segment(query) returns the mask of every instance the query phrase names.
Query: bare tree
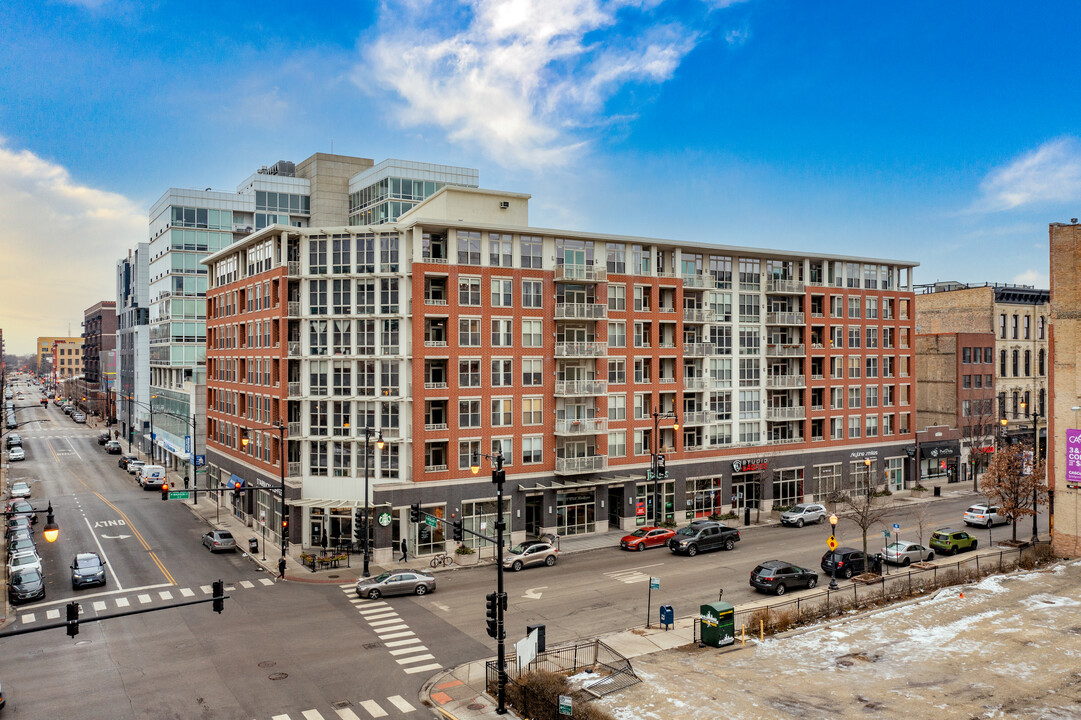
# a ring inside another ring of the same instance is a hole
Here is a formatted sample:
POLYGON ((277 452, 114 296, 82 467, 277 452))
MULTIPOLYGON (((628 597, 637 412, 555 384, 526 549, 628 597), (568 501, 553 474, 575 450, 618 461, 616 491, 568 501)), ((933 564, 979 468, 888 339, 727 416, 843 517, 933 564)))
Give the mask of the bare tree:
POLYGON ((917 537, 919 545, 926 547, 924 540, 924 536, 930 523, 929 507, 927 503, 919 503, 912 508, 912 516, 917 528, 917 537))
POLYGON ((1026 452, 1023 445, 1008 445, 995 453, 980 485, 981 490, 991 502, 998 505, 1001 513, 1012 519, 1012 540, 1016 543, 1018 518, 1034 516, 1042 505, 1046 504, 1048 499, 1047 489, 1044 484, 1045 466, 1042 461, 1035 462, 1031 467, 1026 467, 1026 452))
POLYGON ((973 492, 978 491, 978 479, 979 468, 985 461, 983 448, 992 441, 996 425, 990 400, 986 402, 976 400, 972 402, 979 407, 973 407, 967 420, 972 424, 962 427, 962 445, 969 448, 970 467, 972 471, 973 492))
MULTIPOLYGON (((877 489, 876 483, 870 478, 865 488, 854 488, 848 491, 842 498, 842 503, 847 510, 846 517, 857 525, 861 530, 864 555, 867 559, 866 566, 870 567, 870 561, 867 551, 868 547, 867 532, 874 524, 881 521, 890 511, 890 507, 882 504, 876 494, 877 489)), ((883 490, 887 485, 887 480, 883 476, 882 481, 883 490)))

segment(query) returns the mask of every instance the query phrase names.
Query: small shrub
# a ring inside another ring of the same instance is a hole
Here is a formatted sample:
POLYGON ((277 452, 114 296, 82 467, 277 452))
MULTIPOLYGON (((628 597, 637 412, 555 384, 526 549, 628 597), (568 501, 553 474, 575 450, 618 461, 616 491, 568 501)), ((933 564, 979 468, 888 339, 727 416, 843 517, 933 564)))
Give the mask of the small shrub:
POLYGON ((668 520, 660 522, 659 527, 669 529, 677 527, 676 521, 668 520))
POLYGON ((571 695, 574 699, 572 720, 616 720, 613 716, 601 708, 589 704, 579 695, 572 692, 565 676, 559 673, 544 671, 536 671, 522 676, 507 685, 507 702, 515 708, 519 715, 536 720, 564 720, 567 716, 558 715, 558 695, 571 695))
POLYGON ((458 546, 455 551, 455 554, 464 556, 471 555, 475 553, 474 549, 468 546, 463 544, 458 546))

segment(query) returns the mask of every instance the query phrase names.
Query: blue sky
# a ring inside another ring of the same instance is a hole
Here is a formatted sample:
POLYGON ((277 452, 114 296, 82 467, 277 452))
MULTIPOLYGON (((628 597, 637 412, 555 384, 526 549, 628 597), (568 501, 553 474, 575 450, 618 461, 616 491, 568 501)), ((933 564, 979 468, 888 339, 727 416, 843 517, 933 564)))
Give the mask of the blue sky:
POLYGON ((0 2, 0 212, 5 261, 0 267, 0 323, 11 351, 29 353, 35 336, 78 332, 83 309, 114 294, 114 262, 146 235, 146 210, 169 186, 230 189, 260 165, 331 151, 379 159, 394 157, 477 167, 482 186, 531 193, 533 225, 724 243, 901 258, 921 262, 915 281, 1018 282, 1048 286, 1047 225, 1081 215, 1081 133, 1075 88, 1080 66, 1067 30, 1081 26, 1081 4, 1075 2, 728 0, 507 0, 298 3, 226 3, 114 0, 0 2))

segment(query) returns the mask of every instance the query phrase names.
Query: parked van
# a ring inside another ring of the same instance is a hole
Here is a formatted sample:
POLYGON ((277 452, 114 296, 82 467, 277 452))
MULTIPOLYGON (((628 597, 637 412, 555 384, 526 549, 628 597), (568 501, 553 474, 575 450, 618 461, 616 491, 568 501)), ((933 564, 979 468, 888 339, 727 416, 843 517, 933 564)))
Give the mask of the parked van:
POLYGON ((138 482, 143 489, 161 489, 162 484, 166 481, 165 476, 166 470, 164 466, 158 465, 143 465, 138 472, 138 482))

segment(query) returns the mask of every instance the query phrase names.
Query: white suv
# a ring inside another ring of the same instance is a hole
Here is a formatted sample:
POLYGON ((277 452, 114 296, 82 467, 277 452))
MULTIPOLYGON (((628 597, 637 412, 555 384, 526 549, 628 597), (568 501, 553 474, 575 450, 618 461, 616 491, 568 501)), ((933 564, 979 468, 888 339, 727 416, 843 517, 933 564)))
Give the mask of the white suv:
POLYGON ((805 504, 801 503, 794 506, 787 511, 781 514, 780 519, 782 525, 793 525, 797 527, 803 527, 804 524, 817 523, 821 522, 829 517, 829 513, 823 505, 817 504, 805 504))
POLYGON ((1006 514, 1001 514, 1000 509, 996 506, 990 506, 986 504, 979 504, 969 507, 964 514, 964 522, 969 525, 975 526, 988 527, 998 524, 1004 524, 1010 522, 1010 518, 1006 514))

